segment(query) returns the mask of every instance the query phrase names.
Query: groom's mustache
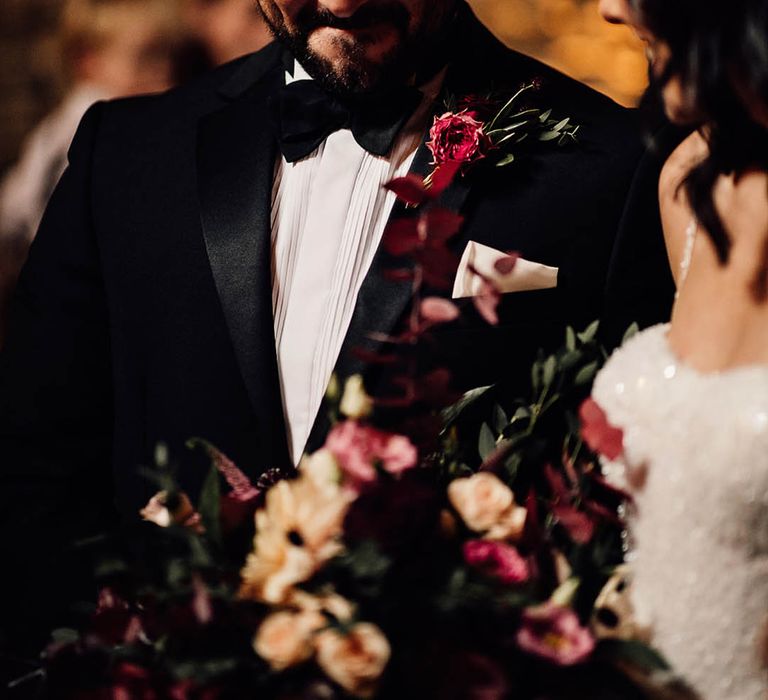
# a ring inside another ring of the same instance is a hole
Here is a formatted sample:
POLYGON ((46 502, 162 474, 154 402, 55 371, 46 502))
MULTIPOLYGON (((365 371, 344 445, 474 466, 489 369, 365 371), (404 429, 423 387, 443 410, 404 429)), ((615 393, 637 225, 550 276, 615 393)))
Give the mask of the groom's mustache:
POLYGON ((339 17, 328 10, 324 8, 313 9, 309 6, 297 16, 297 24, 307 33, 319 28, 332 28, 344 30, 362 30, 383 24, 389 24, 393 25, 402 32, 407 32, 410 20, 410 14, 403 5, 398 2, 388 2, 386 3, 372 3, 362 6, 351 17, 339 17))

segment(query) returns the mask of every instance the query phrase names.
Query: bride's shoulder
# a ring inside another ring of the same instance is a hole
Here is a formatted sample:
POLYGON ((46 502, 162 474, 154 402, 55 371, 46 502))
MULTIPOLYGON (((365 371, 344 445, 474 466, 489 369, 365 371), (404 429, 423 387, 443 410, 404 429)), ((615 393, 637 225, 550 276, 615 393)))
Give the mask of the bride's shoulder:
MULTIPOLYGON (((768 237, 768 173, 764 170, 752 169, 736 177, 729 173, 718 177, 712 190, 717 211, 735 248, 741 249, 748 258, 758 249, 762 249, 768 237)), ((686 178, 690 171, 708 157, 709 149, 705 138, 698 132, 694 132, 684 140, 670 156, 663 167, 659 183, 659 200, 663 224, 671 261, 673 266, 685 245, 685 231, 695 216, 688 200, 684 186, 686 178)))

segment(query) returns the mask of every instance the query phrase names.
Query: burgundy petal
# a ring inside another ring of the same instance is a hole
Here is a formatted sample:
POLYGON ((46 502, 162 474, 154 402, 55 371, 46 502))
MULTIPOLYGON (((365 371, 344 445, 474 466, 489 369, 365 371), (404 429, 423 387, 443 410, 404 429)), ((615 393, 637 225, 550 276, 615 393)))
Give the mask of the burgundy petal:
POLYGON ((403 177, 394 179, 383 186, 391 191, 401 200, 407 204, 412 205, 419 205, 428 201, 433 198, 433 194, 426 188, 422 179, 418 175, 410 174, 403 177))

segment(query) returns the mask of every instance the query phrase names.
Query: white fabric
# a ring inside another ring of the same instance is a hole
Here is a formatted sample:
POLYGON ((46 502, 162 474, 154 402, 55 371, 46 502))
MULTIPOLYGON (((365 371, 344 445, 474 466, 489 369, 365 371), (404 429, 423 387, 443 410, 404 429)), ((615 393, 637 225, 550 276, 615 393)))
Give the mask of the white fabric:
POLYGON ((94 86, 84 84, 75 88, 55 111, 43 120, 34 130, 25 145, 18 164, 8 173, 0 185, 0 238, 14 237, 31 241, 36 232, 49 198, 67 164, 67 152, 80 121, 89 107, 97 101, 108 97, 104 91, 94 86))
MULTIPOLYGON (((369 269, 395 202, 395 196, 382 188, 385 183, 408 172, 423 134, 427 112, 439 88, 441 77, 424 89, 425 98, 420 108, 398 136, 390 158, 371 155, 358 145, 348 129, 335 132, 310 156, 291 165, 281 157, 277 163, 272 200, 272 274, 274 329, 283 402, 292 460, 299 462, 351 321, 359 290, 369 269)), ((286 74, 286 81, 310 78, 297 63, 292 77, 286 74)))
POLYGON ((492 280, 498 290, 503 293, 548 289, 557 287, 558 268, 545 265, 518 258, 513 269, 507 274, 500 273, 495 266, 497 262, 507 257, 508 254, 477 242, 471 240, 467 245, 461 259, 454 282, 452 299, 476 296, 480 293, 484 278, 492 280))
POLYGON ((625 458, 609 466, 610 477, 619 487, 634 484, 635 507, 629 512, 630 562, 633 569, 634 598, 641 621, 651 624, 655 644, 704 698, 711 700, 754 700, 768 698, 768 673, 758 658, 759 639, 768 624, 768 366, 752 366, 704 375, 678 361, 668 345, 666 324, 641 332, 616 351, 596 379, 593 396, 606 412, 610 422, 624 430, 625 458))

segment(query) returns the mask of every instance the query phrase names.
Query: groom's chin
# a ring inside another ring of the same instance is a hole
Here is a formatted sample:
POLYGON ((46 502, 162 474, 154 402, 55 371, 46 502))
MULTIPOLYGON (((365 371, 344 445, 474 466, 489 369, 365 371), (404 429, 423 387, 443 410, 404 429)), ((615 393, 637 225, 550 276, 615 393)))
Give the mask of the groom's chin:
POLYGON ((353 93, 364 93, 376 90, 385 78, 391 79, 394 66, 403 38, 396 28, 387 25, 364 30, 352 31, 325 27, 313 31, 307 43, 307 47, 315 62, 324 66, 328 78, 342 91, 353 93))

